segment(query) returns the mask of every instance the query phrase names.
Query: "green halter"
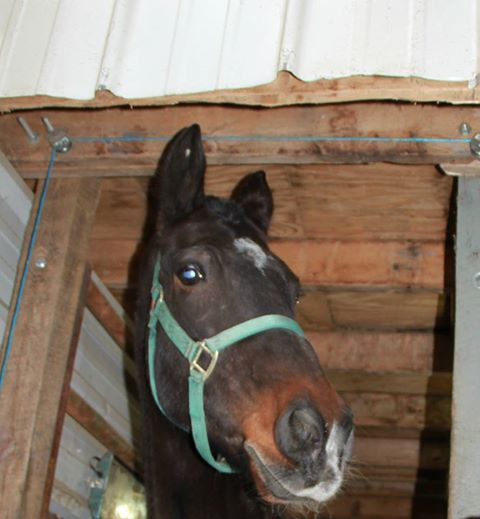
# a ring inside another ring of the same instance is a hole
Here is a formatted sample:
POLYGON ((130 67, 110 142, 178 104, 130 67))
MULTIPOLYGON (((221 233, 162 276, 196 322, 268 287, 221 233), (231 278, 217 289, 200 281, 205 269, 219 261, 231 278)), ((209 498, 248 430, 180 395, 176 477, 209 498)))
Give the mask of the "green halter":
POLYGON ((189 385, 189 410, 193 439, 199 453, 205 461, 220 472, 231 473, 235 471, 223 460, 215 460, 211 452, 208 440, 204 408, 204 384, 214 369, 220 352, 229 346, 253 335, 272 329, 285 329, 293 332, 302 337, 304 333, 296 321, 286 316, 271 314, 251 319, 231 327, 212 337, 199 341, 195 341, 185 332, 172 315, 163 297, 163 289, 159 281, 160 267, 160 258, 158 258, 155 265, 152 284, 152 302, 149 321, 148 358, 148 366, 150 386, 156 403, 164 415, 168 418, 159 400, 154 368, 154 362, 156 350, 157 323, 159 323, 170 340, 187 360, 190 366, 189 385), (205 368, 200 365, 200 357, 209 356, 209 366, 205 368))

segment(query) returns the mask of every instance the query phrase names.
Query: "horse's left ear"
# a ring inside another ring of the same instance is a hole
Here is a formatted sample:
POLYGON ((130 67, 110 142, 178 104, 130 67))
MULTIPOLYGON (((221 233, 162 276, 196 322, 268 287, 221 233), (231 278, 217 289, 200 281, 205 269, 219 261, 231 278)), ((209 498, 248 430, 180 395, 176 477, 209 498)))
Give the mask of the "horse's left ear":
POLYGON ((271 220, 273 210, 273 199, 271 190, 267 182, 265 172, 261 171, 256 172, 248 175, 241 179, 231 194, 231 199, 241 206, 249 218, 266 234, 271 220))
POLYGON ((159 202, 160 221, 172 222, 186 216, 195 209, 201 206, 204 200, 204 178, 206 163, 202 142, 201 133, 199 125, 195 124, 179 131, 168 144, 162 156, 160 166, 156 174, 156 186, 153 194, 159 202))

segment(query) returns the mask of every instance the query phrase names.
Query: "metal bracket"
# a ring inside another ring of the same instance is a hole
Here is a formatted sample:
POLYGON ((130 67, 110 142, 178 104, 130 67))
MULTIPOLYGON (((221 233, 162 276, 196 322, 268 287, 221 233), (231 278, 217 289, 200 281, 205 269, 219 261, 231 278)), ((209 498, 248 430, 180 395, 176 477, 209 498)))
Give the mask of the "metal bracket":
POLYGON ((474 160, 470 162, 462 164, 452 163, 443 164, 439 164, 439 166, 445 174, 449 176, 460 177, 480 177, 480 160, 474 160))
POLYGON ((59 128, 55 128, 52 124, 47 117, 42 117, 42 121, 46 127, 47 133, 47 138, 51 146, 55 150, 60 153, 66 153, 70 150, 72 146, 72 142, 65 130, 59 128))
POLYGON ((93 519, 100 519, 104 496, 107 488, 110 471, 114 458, 112 452, 108 452, 100 459, 95 459, 96 465, 95 467, 91 465, 96 474, 96 478, 90 482, 89 508, 93 519))

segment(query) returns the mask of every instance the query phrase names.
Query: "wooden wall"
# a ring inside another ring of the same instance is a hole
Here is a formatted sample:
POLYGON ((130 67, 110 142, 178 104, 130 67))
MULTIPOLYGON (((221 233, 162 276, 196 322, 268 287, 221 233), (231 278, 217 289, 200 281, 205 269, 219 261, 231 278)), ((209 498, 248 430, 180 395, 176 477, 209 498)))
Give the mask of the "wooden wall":
MULTIPOLYGON (((301 278, 304 293, 297 314, 332 381, 354 408, 357 432, 352 473, 343 495, 328 508, 332 518, 446 518, 446 482, 449 458, 452 352, 451 326, 452 278, 452 238, 451 227, 453 182, 436 168, 438 162, 468 161, 471 153, 464 143, 296 143, 207 141, 207 191, 225 197, 243 174, 263 168, 274 191, 276 208, 270 235, 272 249, 284 259, 301 278)), ((66 127, 72 137, 170 135, 185 124, 198 121, 207 135, 317 135, 458 137, 458 125, 466 120, 475 127, 480 109, 468 107, 360 103, 336 106, 294 107, 268 110, 200 106, 134 110, 117 109, 88 112, 51 111, 25 113, 35 126, 45 113, 55 125, 66 127)), ((165 143, 153 140, 146 142, 75 142, 71 152, 58 158, 55 176, 102 176, 102 191, 91 235, 89 259, 96 273, 132 317, 136 287, 134 254, 140 240, 145 213, 147 184, 165 143)), ((30 147, 22 137, 11 114, 0 117, 0 145, 26 179, 43 177, 50 149, 45 145, 30 147)), ((124 327, 98 295, 95 313, 121 346, 126 344, 124 327)))
MULTIPOLYGON (((271 248, 284 259, 301 278, 304 294, 298 307, 298 316, 332 381, 352 405, 357 425, 353 476, 344 496, 332 509, 333 517, 371 517, 377 506, 383 517, 410 517, 411 507, 443 510, 445 505, 450 413, 452 343, 450 333, 451 284, 446 279, 449 273, 447 228, 452 182, 431 166, 381 165, 346 165, 264 166, 275 195, 276 208, 271 231, 271 248)), ((92 236, 91 261, 99 275, 118 299, 132 312, 136 284, 128 276, 130 260, 139 240, 145 212, 147 178, 113 178, 103 180, 103 189, 92 236)), ((222 167, 210 167, 207 178, 208 192, 226 196, 241 175, 253 169, 248 166, 222 167)))

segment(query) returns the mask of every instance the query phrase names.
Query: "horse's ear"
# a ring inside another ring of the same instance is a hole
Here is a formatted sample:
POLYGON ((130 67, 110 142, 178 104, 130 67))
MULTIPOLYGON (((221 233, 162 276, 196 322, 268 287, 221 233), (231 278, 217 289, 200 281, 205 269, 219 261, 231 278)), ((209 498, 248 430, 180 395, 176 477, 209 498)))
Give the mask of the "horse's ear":
POLYGON ((231 199, 241 206, 249 218, 266 234, 271 220, 273 210, 273 199, 271 190, 267 182, 265 172, 261 171, 256 172, 248 175, 241 179, 231 194, 231 199))
POLYGON ((160 219, 170 223, 187 215, 202 204, 204 200, 204 176, 206 164, 199 125, 195 124, 179 131, 168 144, 163 154, 156 176, 155 195, 159 203, 160 219))

